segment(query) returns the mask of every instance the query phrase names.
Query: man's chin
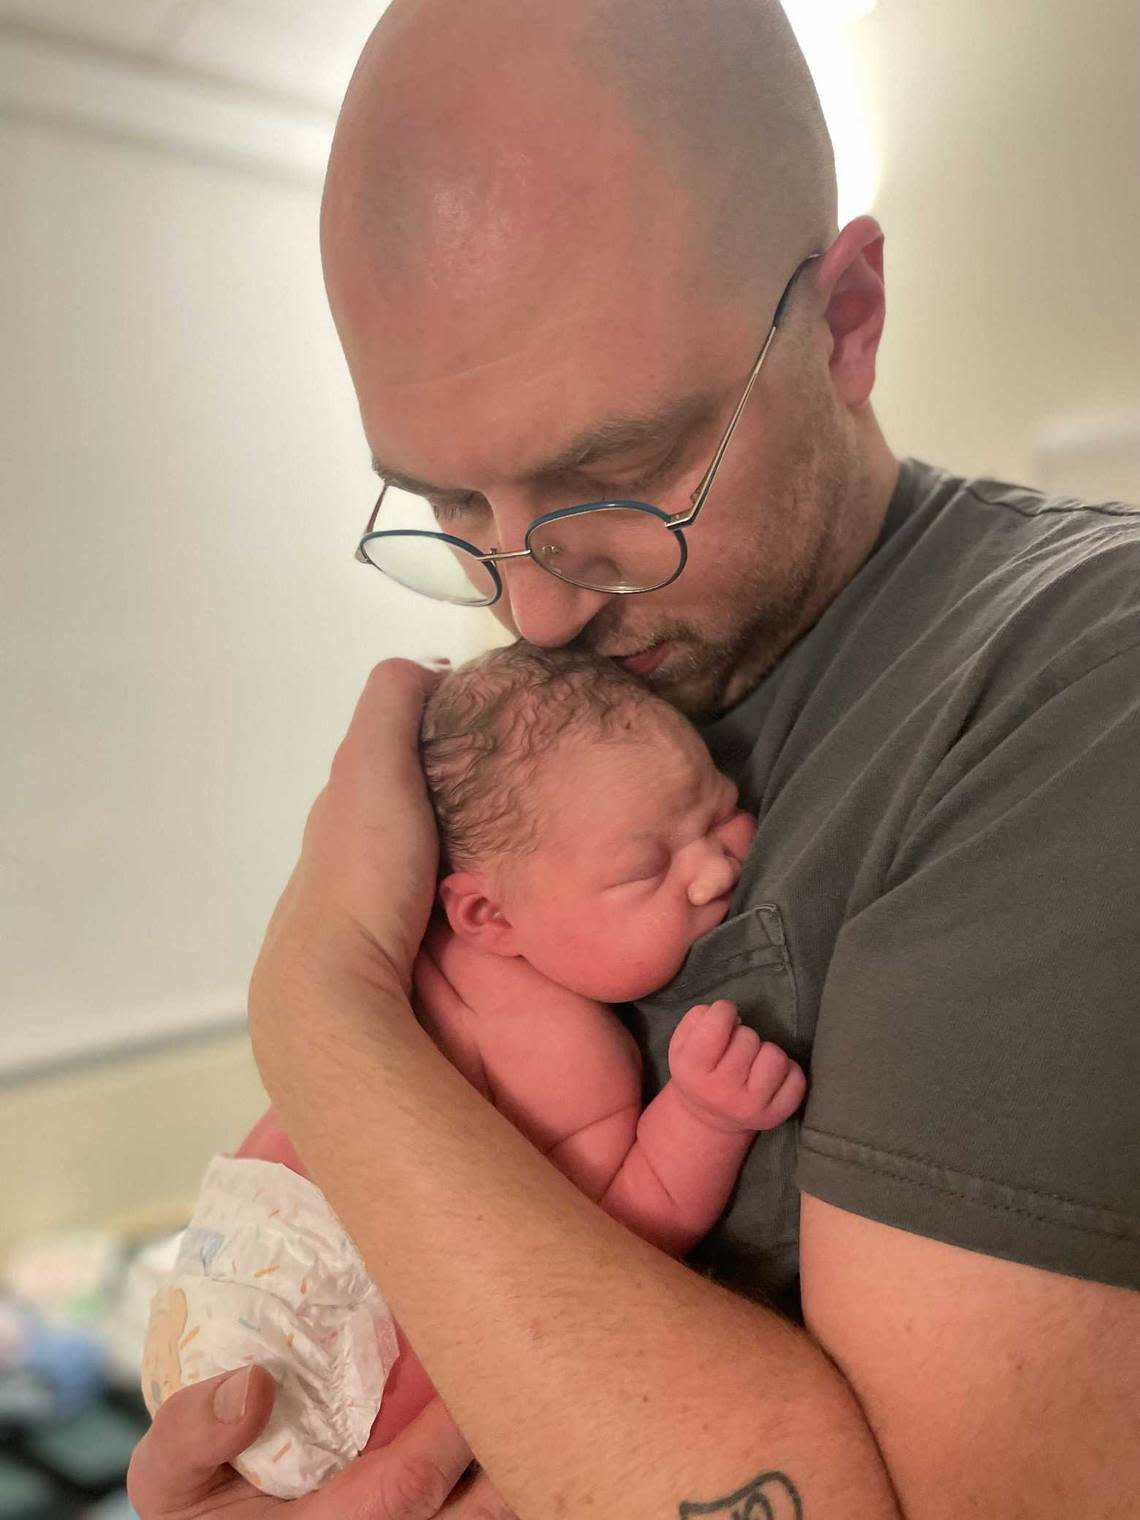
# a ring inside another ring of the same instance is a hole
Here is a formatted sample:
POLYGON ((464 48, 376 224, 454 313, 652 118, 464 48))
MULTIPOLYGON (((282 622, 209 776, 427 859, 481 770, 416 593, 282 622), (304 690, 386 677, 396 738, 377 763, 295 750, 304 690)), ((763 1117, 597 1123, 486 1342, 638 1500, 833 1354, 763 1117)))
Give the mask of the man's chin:
POLYGON ((675 708, 696 725, 710 721, 726 708, 725 691, 731 679, 731 670, 724 668, 723 658, 702 661, 693 649, 681 649, 675 652, 650 674, 639 678, 648 689, 675 708))
MULTIPOLYGON (((657 633, 657 637, 625 635, 626 645, 652 651, 654 644, 665 647, 664 657, 644 670, 624 666, 645 688, 675 708, 695 724, 709 721, 730 705, 725 699, 726 691, 732 681, 737 661, 735 653, 693 638, 690 634, 675 626, 657 633)), ((605 642, 612 646, 616 641, 612 635, 605 642)))

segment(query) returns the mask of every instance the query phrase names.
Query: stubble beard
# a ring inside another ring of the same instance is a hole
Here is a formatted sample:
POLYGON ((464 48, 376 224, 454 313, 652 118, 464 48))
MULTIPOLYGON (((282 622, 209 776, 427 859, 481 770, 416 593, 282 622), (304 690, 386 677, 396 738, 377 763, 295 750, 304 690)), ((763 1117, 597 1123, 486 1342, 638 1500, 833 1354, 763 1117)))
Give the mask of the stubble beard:
POLYGON ((823 546, 817 542, 809 559, 798 562, 789 578, 777 591, 755 568, 739 589, 739 596, 720 636, 710 638, 689 627, 677 625, 662 632, 663 640, 674 645, 660 670, 642 678, 647 686, 697 724, 708 722, 727 710, 763 680, 803 630, 806 611, 818 580, 823 546))
MULTIPOLYGON (((832 417, 817 409, 801 435, 802 441, 785 462, 785 503, 748 547, 751 551, 728 607, 722 607, 713 631, 679 620, 657 624, 648 637, 673 646, 659 669, 637 679, 696 724, 710 722, 752 691, 824 611, 844 582, 836 547, 849 494, 856 488, 847 443, 832 417), (779 544, 778 555, 764 548, 779 544)), ((596 642, 613 645, 608 636, 596 642)))

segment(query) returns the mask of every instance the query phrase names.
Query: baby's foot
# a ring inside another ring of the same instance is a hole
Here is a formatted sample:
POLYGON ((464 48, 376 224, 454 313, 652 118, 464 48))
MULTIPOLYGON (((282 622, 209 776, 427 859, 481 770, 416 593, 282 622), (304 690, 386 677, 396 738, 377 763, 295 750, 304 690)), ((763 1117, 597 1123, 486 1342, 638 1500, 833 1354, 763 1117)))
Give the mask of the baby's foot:
POLYGON ((682 1098, 698 1116, 721 1130, 764 1130, 776 1127, 792 1115, 800 1105, 806 1092, 806 1080, 800 1066, 775 1044, 763 1041, 753 1029, 741 1023, 735 1007, 730 1001, 720 1000, 710 1005, 698 1005, 689 1010, 675 1029, 668 1051, 670 1072, 682 1098))

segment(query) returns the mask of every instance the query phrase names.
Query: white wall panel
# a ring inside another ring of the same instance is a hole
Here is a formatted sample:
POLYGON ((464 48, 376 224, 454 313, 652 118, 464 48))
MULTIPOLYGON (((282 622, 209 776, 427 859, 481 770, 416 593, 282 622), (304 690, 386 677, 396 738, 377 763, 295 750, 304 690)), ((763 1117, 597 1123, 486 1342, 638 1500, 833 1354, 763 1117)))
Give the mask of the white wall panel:
POLYGON ((487 637, 488 615, 438 607, 393 589, 351 557, 376 487, 346 374, 325 305, 317 252, 317 193, 147 148, 24 122, 2 126, 6 224, 0 252, 5 360, 0 405, 3 508, 0 553, 0 1072, 239 1017, 262 930, 296 853, 302 825, 371 663, 389 654, 465 656, 487 637))

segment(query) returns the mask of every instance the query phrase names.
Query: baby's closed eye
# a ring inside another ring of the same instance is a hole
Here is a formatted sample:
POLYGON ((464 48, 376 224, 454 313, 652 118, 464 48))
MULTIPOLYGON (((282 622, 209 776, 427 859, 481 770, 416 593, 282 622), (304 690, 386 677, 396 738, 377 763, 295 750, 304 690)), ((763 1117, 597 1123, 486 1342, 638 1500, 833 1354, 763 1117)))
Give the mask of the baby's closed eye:
POLYGON ((657 881, 668 872, 670 862, 668 856, 663 852, 655 852, 626 862, 622 862, 616 872, 610 873, 609 885, 611 889, 629 886, 643 885, 657 881))

